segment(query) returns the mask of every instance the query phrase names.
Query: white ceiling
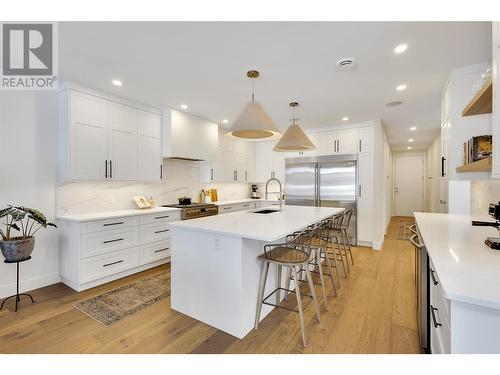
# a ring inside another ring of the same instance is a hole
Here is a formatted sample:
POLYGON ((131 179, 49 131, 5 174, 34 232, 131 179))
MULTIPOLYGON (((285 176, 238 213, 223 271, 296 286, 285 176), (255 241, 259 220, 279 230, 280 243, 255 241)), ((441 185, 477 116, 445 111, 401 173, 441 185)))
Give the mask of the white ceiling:
POLYGON ((309 128, 340 124, 342 116, 348 116, 351 123, 378 118, 382 119, 393 150, 406 148, 408 138, 415 138, 414 148, 427 147, 437 135, 439 127, 441 90, 451 68, 491 60, 491 24, 487 22, 187 22, 62 22, 59 26, 60 74, 62 78, 100 89, 159 108, 166 107, 178 108, 181 103, 189 104, 189 112, 220 123, 224 119, 234 120, 250 97, 251 83, 246 76, 246 70, 257 69, 262 75, 256 82, 256 98, 281 129, 286 130, 291 116, 288 103, 297 100, 301 105, 297 113, 300 125, 309 128), (356 69, 348 72, 337 71, 336 61, 344 57, 354 57, 357 61, 356 69), (393 54, 394 47, 403 42, 408 44, 408 50, 400 55, 393 54), (408 85, 407 91, 397 92, 394 88, 402 82, 408 85), (402 99, 403 105, 390 108, 384 104, 402 99), (113 86, 110 81, 115 78, 123 80, 123 87, 113 86), (409 132, 409 126, 417 126, 417 131, 409 132))

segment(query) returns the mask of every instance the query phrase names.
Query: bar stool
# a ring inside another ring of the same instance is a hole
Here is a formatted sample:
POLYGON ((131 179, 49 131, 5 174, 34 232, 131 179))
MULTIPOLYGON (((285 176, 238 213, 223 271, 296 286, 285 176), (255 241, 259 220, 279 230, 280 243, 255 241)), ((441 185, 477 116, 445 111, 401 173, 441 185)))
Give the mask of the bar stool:
MULTIPOLYGON (((322 288, 325 310, 328 310, 328 305, 325 287, 324 275, 330 276, 331 281, 333 288, 334 296, 337 296, 337 292, 333 276, 333 272, 329 258, 327 255, 327 250, 329 242, 329 231, 326 225, 327 219, 321 222, 307 228, 307 235, 300 235, 299 231, 287 237, 287 240, 297 243, 309 249, 314 254, 311 258, 309 265, 315 267, 309 272, 321 275, 320 276, 320 282, 313 282, 313 284, 321 285, 322 288), (327 268, 327 272, 323 272, 323 259, 327 268), (290 237, 296 237, 293 239, 290 237)), ((290 281, 292 278, 289 270, 286 280, 288 289, 290 281)), ((306 270, 301 267, 299 276, 306 270)))
POLYGON ((326 225, 329 231, 329 235, 331 240, 331 255, 330 260, 335 260, 335 267, 337 271, 337 275, 339 283, 339 289, 340 287, 340 282, 339 275, 337 267, 337 263, 339 260, 342 264, 343 272, 345 279, 347 275, 346 265, 344 261, 344 257, 342 253, 343 247, 340 240, 341 234, 341 227, 344 215, 344 213, 340 213, 333 216, 329 219, 326 225), (335 245, 339 252, 337 255, 335 245))
POLYGON ((346 246, 345 248, 346 254, 346 260, 348 264, 347 256, 347 252, 348 252, 353 266, 354 264, 353 257, 351 247, 351 245, 348 232, 352 215, 353 213, 353 209, 350 209, 345 212, 343 219, 341 223, 341 232, 343 240, 346 246))
POLYGON ((311 259, 314 254, 309 248, 293 240, 300 236, 311 236, 311 231, 305 230, 286 243, 280 244, 272 244, 264 246, 264 254, 258 256, 263 262, 259 289, 255 322, 255 329, 258 329, 262 306, 264 304, 280 308, 284 308, 299 313, 301 328, 303 346, 306 347, 306 340, 302 301, 299 282, 299 269, 304 267, 311 294, 303 296, 311 297, 315 306, 318 323, 321 321, 318 303, 310 271, 308 265, 311 259), (270 264, 275 264, 277 267, 278 280, 277 278, 277 286, 271 293, 264 297, 266 282, 270 264), (282 267, 286 267, 293 276, 295 281, 295 290, 281 287, 281 277, 282 267), (281 291, 288 293, 295 293, 297 301, 298 309, 293 309, 282 305, 280 299, 281 291), (266 301, 277 292, 277 303, 273 304, 266 301))

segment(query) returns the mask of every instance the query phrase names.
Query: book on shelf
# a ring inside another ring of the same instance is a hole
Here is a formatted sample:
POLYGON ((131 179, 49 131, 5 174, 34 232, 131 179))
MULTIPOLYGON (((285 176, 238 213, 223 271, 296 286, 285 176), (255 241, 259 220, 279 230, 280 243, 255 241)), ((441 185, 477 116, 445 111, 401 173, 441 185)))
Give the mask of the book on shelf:
POLYGON ((475 162, 492 156, 492 135, 482 135, 469 138, 466 142, 463 143, 463 165, 475 162))

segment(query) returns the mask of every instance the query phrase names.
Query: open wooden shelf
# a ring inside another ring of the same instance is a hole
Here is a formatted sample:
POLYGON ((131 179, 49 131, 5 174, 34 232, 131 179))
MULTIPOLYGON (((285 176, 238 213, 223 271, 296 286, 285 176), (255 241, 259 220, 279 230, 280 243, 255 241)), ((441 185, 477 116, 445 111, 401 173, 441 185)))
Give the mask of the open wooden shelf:
POLYGON ((455 168, 458 173, 473 172, 487 172, 492 170, 492 159, 493 158, 489 157, 484 159, 455 168))
POLYGON ((462 116, 469 116, 483 114, 492 113, 492 81, 490 78, 476 94, 474 97, 464 109, 462 112, 462 116))

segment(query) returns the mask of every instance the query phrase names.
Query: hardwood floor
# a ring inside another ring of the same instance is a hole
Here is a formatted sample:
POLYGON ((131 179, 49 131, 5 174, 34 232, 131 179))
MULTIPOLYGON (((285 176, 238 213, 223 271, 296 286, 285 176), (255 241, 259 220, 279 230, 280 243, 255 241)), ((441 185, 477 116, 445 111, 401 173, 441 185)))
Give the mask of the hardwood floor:
POLYGON ((81 293, 76 292, 60 283, 31 292, 38 303, 31 305, 25 302, 17 313, 9 311, 13 307, 9 300, 7 308, 0 312, 0 353, 7 353, 419 353, 415 303, 413 249, 408 241, 398 240, 399 218, 392 218, 382 251, 359 247, 353 249, 355 263, 347 280, 343 278, 338 297, 333 297, 330 284, 329 311, 322 313, 322 320, 319 325, 314 317, 314 310, 310 304, 305 312, 306 332, 309 346, 302 348, 298 314, 282 309, 276 309, 263 320, 257 331, 253 330, 242 341, 170 309, 170 298, 166 299, 108 328, 76 310, 71 303, 90 297, 164 269, 169 269, 168 265, 149 270, 81 293))

